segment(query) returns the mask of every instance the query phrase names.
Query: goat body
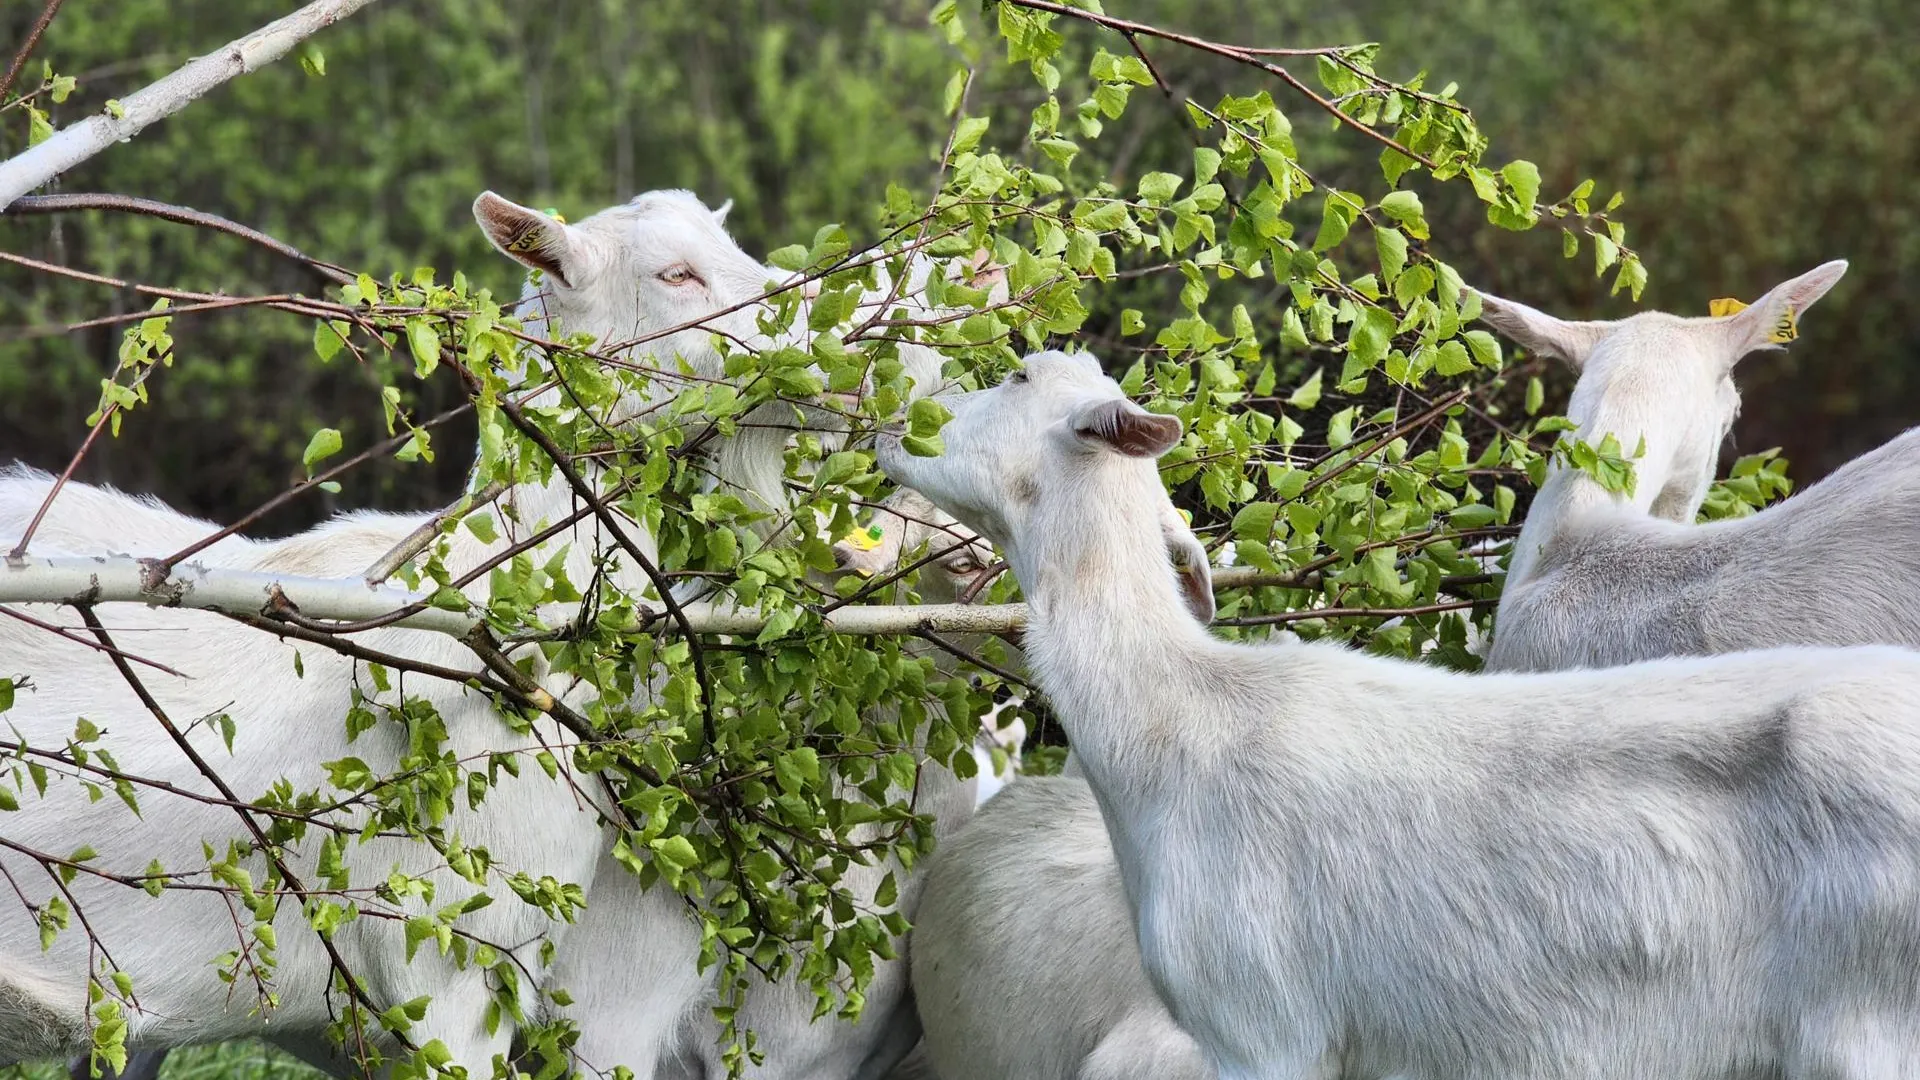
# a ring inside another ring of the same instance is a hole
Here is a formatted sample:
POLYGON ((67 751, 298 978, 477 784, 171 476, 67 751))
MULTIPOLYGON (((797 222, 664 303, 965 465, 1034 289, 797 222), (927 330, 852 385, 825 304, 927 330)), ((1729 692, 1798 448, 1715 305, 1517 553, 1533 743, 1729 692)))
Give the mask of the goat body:
POLYGON ((946 1080, 1210 1080, 1213 1075, 1193 1040, 1177 1027, 1143 972, 1121 878, 1098 806, 1085 781, 1067 777, 1024 777, 1011 784, 936 852, 925 870, 927 880, 913 935, 912 978, 924 1018, 926 1055, 933 1073, 946 1080))
POLYGON ((1553 463, 1515 546, 1487 659, 1489 670, 1547 670, 1619 664, 1671 655, 1705 655, 1786 644, 1920 644, 1920 602, 1911 586, 1920 570, 1920 432, 1910 432, 1851 462, 1798 495, 1744 518, 1695 525, 1694 521, 1713 474, 1718 448, 1740 404, 1730 373, 1744 355, 1779 344, 1781 320, 1795 320, 1838 281, 1847 264, 1830 263, 1784 283, 1736 315, 1691 319, 1650 311, 1616 322, 1567 322, 1499 297, 1481 295, 1483 318, 1536 353, 1560 357, 1581 373, 1568 409, 1580 438, 1592 444, 1612 434, 1626 453, 1641 449, 1632 492, 1610 493, 1585 472, 1553 463))
POLYGON ((1093 365, 1044 353, 1002 387, 950 399, 943 457, 918 459, 883 441, 882 466, 1000 545, 1033 605, 1027 656, 1073 742, 1110 831, 1150 980, 1225 1079, 1319 1077, 1590 1080, 1890 1077, 1920 1072, 1920 727, 1920 654, 1893 647, 1797 648, 1546 675, 1465 676, 1319 644, 1240 645, 1211 637, 1184 606, 1161 528, 1168 502, 1152 459, 1179 443, 1179 422, 1141 412, 1093 365))

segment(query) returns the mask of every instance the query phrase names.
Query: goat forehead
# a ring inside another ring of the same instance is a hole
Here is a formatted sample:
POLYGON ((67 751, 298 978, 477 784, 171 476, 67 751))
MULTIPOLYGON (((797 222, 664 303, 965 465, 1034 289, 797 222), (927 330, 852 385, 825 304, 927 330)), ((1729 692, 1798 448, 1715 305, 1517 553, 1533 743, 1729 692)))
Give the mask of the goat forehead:
POLYGON ((1715 320, 1686 318, 1660 312, 1643 312, 1621 321, 1613 331, 1600 341, 1587 361, 1589 365, 1662 365, 1723 358, 1725 343, 1715 320))
POLYGON ((625 250, 635 252, 669 252, 679 255, 709 254, 747 258, 745 254, 716 221, 707 207, 688 192, 651 192, 638 197, 630 203, 603 211, 581 222, 578 227, 583 231, 603 237, 625 250))

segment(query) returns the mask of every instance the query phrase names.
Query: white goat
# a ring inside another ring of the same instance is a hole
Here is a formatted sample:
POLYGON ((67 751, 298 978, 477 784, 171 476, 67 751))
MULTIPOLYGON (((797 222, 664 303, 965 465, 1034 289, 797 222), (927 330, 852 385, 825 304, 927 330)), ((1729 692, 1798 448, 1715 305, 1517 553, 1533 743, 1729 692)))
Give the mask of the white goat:
POLYGON ((1211 638, 1181 599, 1205 580, 1203 568, 1174 572, 1159 524, 1169 503, 1153 460, 1181 441, 1178 421, 1139 410, 1094 364, 1043 353, 998 388, 950 398, 943 456, 919 459, 883 439, 882 466, 997 543, 1033 604, 1027 657, 1074 744, 1111 833, 1150 979, 1225 1080, 1325 1076, 1559 1079, 1900 1077, 1920 1069, 1920 654, 1894 647, 1796 648, 1543 675, 1462 675, 1318 644, 1246 645, 1211 638))
MULTIPOLYGON (((355 668, 324 649, 304 649, 305 679, 292 675, 294 648, 209 614, 118 608, 100 614, 137 652, 193 675, 186 681, 148 673, 154 695, 179 725, 222 710, 239 721, 231 759, 208 724, 194 729, 188 739, 248 796, 284 776, 298 789, 325 785, 320 763, 354 754, 382 773, 395 769, 408 740, 380 727, 348 747, 340 724, 355 668)), ((768 277, 691 195, 655 192, 570 226, 485 193, 475 214, 501 249, 548 275, 537 310, 603 342, 623 342, 759 296, 768 277)), ((678 1053, 669 1038, 713 1042, 700 1008, 712 992, 683 945, 699 938, 676 900, 643 893, 624 869, 601 875, 584 921, 571 936, 531 906, 504 902, 469 916, 463 924, 485 940, 510 943, 537 980, 540 941, 561 944, 553 975, 579 1002, 580 1056, 602 1065, 631 1064, 642 1078, 678 1053), (660 1038, 636 1043, 629 1013, 655 966, 683 993, 647 1014, 660 1038)), ((331 1016, 324 997, 329 962, 295 908, 284 913, 273 1027, 233 1006, 206 958, 244 944, 218 898, 173 890, 150 902, 84 874, 72 887, 92 926, 135 979, 142 1008, 131 1015, 130 1040, 135 1046, 159 1046, 267 1033, 312 1055, 331 1016), (157 918, 178 929, 164 938, 146 932, 157 918)), ((207 793, 207 784, 97 653, 10 621, 0 621, 0 657, 40 679, 6 716, 35 745, 59 745, 79 714, 108 728, 107 743, 127 771, 207 793)), ((239 829, 231 809, 148 793, 139 823, 64 782, 22 813, 8 840, 62 854, 77 835, 96 842, 100 866, 135 873, 155 856, 171 870, 198 866, 202 839, 218 843, 239 829)), ((498 865, 591 886, 607 839, 570 780, 532 770, 448 824, 468 843, 487 845, 498 865)), ((485 1031, 486 975, 428 955, 404 964, 398 924, 363 918, 344 929, 334 943, 377 1001, 390 1004, 431 993, 435 1006, 412 1037, 442 1040, 458 1064, 480 1070, 510 1043, 511 1027, 485 1031)), ((0 1062, 83 1049, 88 948, 75 930, 43 956, 29 919, 0 922, 0 1062)), ((356 514, 280 542, 230 539, 203 554, 208 563, 314 576, 354 577, 423 521, 419 515, 356 514)), ((129 496, 74 485, 59 498, 37 536, 76 552, 168 553, 213 529, 129 496)), ((807 1050, 826 1042, 832 1055, 859 1061, 867 1035, 841 1023, 810 1024, 811 994, 786 986, 764 990, 751 1008, 783 1020, 797 1010, 773 998, 805 995, 795 1038, 748 1018, 777 1052, 803 1064, 778 1075, 807 1076, 807 1050)), ((508 738, 484 699, 459 687, 411 679, 406 692, 433 701, 445 718, 453 752, 463 757, 533 739, 508 738)), ((572 492, 558 479, 518 486, 501 499, 513 512, 498 543, 484 545, 463 532, 451 538, 453 565, 476 565, 501 546, 573 510, 572 492)), ((380 880, 395 866, 432 878, 438 907, 474 891, 408 843, 379 840, 347 849, 356 880, 380 880)), ((463 646, 439 635, 388 629, 358 638, 372 647, 452 667, 472 666, 463 646)), ((0 480, 0 521, 15 533, 45 494, 45 478, 16 472, 0 480)), ((569 545, 568 577, 583 584, 611 540, 591 518, 548 543, 569 545)), ((653 342, 649 353, 682 356, 700 377, 723 375, 704 328, 653 342)), ((751 304, 707 324, 743 342, 757 337, 751 304)), ((1 852, 0 862, 17 880, 31 881, 34 862, 1 852)), ((614 581, 625 590, 646 588, 637 568, 623 564, 614 581)), ((876 978, 877 1013, 905 978, 876 978)), ((630 525, 633 542, 651 558, 652 539, 630 525)), ((290 859, 302 875, 312 874, 310 850, 290 859)), ((553 745, 561 733, 543 721, 535 737, 553 745)), ((634 399, 622 411, 635 414, 649 403, 634 399)), ((764 472, 741 483, 757 492, 764 472)))
MULTIPOLYGON (((608 856, 603 856, 598 880, 604 882, 554 963, 554 980, 571 991, 581 1034, 573 1052, 582 1064, 602 1071, 624 1063, 645 1080, 649 1063, 667 1077, 692 1068, 705 1075, 724 1074, 718 1024, 708 1009, 716 1000, 712 974, 698 971, 699 935, 676 895, 643 889, 608 856)), ((750 992, 738 1022, 756 1033, 766 1059, 759 1074, 784 1080, 843 1080, 862 1067, 878 1068, 894 1055, 906 987, 905 964, 877 960, 860 1022, 813 1021, 814 997, 800 985, 758 986, 750 992)), ((603 311, 647 311, 654 326, 669 326, 760 294, 768 280, 782 280, 781 272, 755 263, 752 272, 741 262, 736 273, 758 278, 748 291, 703 299, 700 310, 683 317, 648 297, 628 298, 614 281, 611 292, 553 287, 536 301, 530 289, 527 308, 543 311, 568 332, 587 331, 602 341, 642 336, 637 331, 608 337, 603 311)), ((770 404, 743 419, 738 435, 721 443, 715 455, 715 479, 771 508, 786 508, 782 462, 792 407, 770 404)), ((474 204, 482 227, 502 251, 563 283, 574 277, 565 253, 583 246, 566 225, 488 193, 474 204)), ((943 828, 964 820, 972 808, 972 788, 936 767, 927 771, 918 806, 943 828)), ((898 875, 899 909, 911 915, 918 896, 918 877, 892 863, 848 868, 842 883, 870 898, 890 870, 898 875)), ((706 281, 701 269, 671 258, 655 257, 615 275, 667 281, 706 281)), ((940 358, 926 346, 908 345, 900 353, 916 394, 938 386, 940 358)), ((921 264, 902 292, 909 310, 919 307, 928 269, 921 264)), ((805 418, 814 425, 835 425, 834 413, 809 409, 805 418)), ((738 253, 715 218, 708 222, 730 253, 738 253)), ((601 271, 591 262, 585 275, 591 287, 601 271)), ((884 299, 885 280, 869 303, 884 299)), ((617 234, 612 249, 625 254, 617 234)))
POLYGON ((1112 844, 1086 780, 1063 776, 1018 778, 939 848, 926 867, 926 882, 912 940, 912 977, 924 1024, 926 1061, 942 1080, 1211 1080, 1214 1074, 1193 1039, 1178 1027, 1146 978, 1112 844))
MULTIPOLYGON (((979 814, 939 848, 927 866, 926 897, 915 917, 911 969, 925 1034, 919 1065, 925 1075, 951 1080, 1015 1076, 1030 1080, 1211 1080, 1214 1072, 1146 980, 1113 848, 1076 757, 1070 755, 1062 777, 1020 779, 1007 786, 993 812, 979 814)), ((1170 557, 1180 561, 1205 558, 1183 520, 1170 512, 1162 523, 1170 557)), ((1210 621, 1214 612, 1211 593, 1194 589, 1185 597, 1196 620, 1210 621)))
POLYGON ((1583 471, 1555 464, 1538 494, 1514 548, 1488 657, 1490 670, 1544 670, 1611 665, 1669 655, 1702 655, 1784 644, 1920 644, 1920 543, 1920 430, 1906 433, 1775 506, 1743 518, 1694 524, 1739 401, 1730 373, 1741 358, 1791 335, 1778 331, 1805 313, 1845 273, 1845 262, 1831 262, 1776 287, 1750 307, 1720 318, 1684 318, 1651 311, 1616 322, 1567 322, 1483 293, 1481 318, 1532 352, 1563 358, 1581 374, 1567 411, 1589 444, 1611 433, 1628 454, 1644 441, 1632 495, 1611 494, 1583 471))

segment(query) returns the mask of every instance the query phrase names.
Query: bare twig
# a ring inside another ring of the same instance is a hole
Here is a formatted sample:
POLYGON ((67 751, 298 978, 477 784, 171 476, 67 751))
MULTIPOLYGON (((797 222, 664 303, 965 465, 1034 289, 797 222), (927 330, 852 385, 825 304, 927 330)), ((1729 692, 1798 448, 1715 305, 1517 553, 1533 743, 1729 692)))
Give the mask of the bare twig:
POLYGON ((1269 614, 1216 620, 1214 625, 1236 627, 1278 625, 1320 619, 1345 618, 1379 618, 1408 617, 1462 610, 1478 607, 1491 607, 1497 601, 1489 599, 1457 600, 1418 606, 1399 608, 1350 608, 1344 607, 1312 608, 1269 614))
MULTIPOLYGON (((39 619, 7 606, 0 606, 0 614, 54 634, 73 642, 97 651, 106 651, 105 647, 66 628, 39 619)), ((126 652, 125 658, 129 660, 182 679, 189 678, 186 674, 164 664, 126 652)), ((0 744, 0 751, 5 749, 4 744, 0 744)))
POLYGON ((179 69, 122 100, 115 115, 101 113, 63 129, 40 144, 0 164, 0 210, 47 181, 115 144, 132 138, 153 123, 177 111, 224 82, 275 61, 303 39, 368 5, 373 0, 318 0, 207 55, 193 59, 179 69))
POLYGON ((370 586, 383 584, 403 566, 430 545, 450 520, 492 503, 509 489, 505 482, 496 480, 484 485, 479 491, 466 495, 419 526, 392 549, 382 556, 366 570, 363 576, 370 586))
POLYGON ((90 210, 114 211, 142 215, 228 234, 257 245, 308 267, 335 284, 344 285, 354 282, 354 276, 339 266, 316 259, 267 234, 217 215, 144 198, 106 194, 64 193, 52 195, 20 197, 5 209, 9 215, 42 214, 90 210))
MULTIPOLYGON (((99 417, 61 473, 55 480, 33 516, 8 554, 8 559, 18 559, 26 554, 30 540, 41 524, 54 501, 120 408, 119 402, 111 402, 101 409, 99 417)), ((140 370, 135 376, 134 385, 140 386, 150 374, 160 366, 157 361, 140 370)))
POLYGON ((47 0, 42 12, 35 21, 4 75, 0 77, 0 102, 4 100, 15 84, 20 74, 64 0, 47 0))

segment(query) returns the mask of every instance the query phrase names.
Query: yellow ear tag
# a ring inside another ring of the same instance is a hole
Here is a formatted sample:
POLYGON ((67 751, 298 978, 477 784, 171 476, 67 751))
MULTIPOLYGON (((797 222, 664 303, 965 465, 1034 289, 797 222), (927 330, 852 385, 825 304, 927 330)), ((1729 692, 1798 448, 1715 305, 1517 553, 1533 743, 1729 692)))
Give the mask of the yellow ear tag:
POLYGON ((1192 514, 1185 509, 1176 507, 1176 511, 1186 525, 1192 526, 1192 514))
POLYGON ((1768 338, 1771 343, 1782 344, 1793 341, 1798 338, 1797 319, 1791 307, 1785 309, 1775 324, 1768 338))
MULTIPOLYGON (((1783 344, 1798 339, 1797 318, 1791 307, 1785 309, 1774 325, 1768 336, 1768 342, 1776 344, 1783 344)), ((1709 312, 1712 317, 1723 317, 1735 314, 1750 306, 1734 298, 1721 298, 1710 301, 1709 312)))
POLYGON ((566 219, 557 209, 549 207, 544 210, 545 214, 562 224, 566 224, 566 219))
POLYGON ((859 530, 849 534, 846 539, 849 544, 863 551, 872 550, 880 544, 884 535, 882 527, 875 525, 863 530, 859 530))

